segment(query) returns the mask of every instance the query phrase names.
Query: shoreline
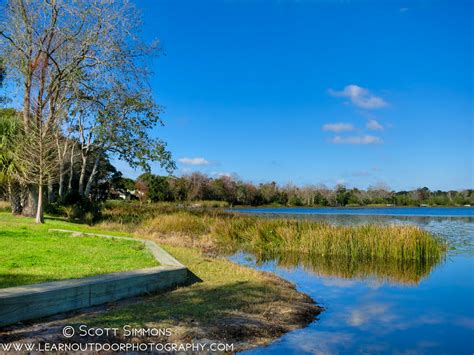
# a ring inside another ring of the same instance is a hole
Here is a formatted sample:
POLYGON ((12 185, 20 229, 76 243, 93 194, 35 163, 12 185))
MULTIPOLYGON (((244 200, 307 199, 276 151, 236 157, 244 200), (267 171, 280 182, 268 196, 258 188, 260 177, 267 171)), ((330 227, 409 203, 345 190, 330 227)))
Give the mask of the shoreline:
POLYGON ((178 259, 182 259, 183 255, 187 255, 190 270, 198 277, 203 276, 198 264, 205 264, 208 269, 216 268, 213 272, 234 274, 240 281, 220 286, 213 280, 201 282, 148 296, 134 298, 29 322, 0 329, 0 337, 5 344, 11 343, 70 342, 84 343, 89 342, 149 342, 198 343, 202 344, 213 342, 234 344, 234 351, 240 351, 266 345, 290 331, 305 327, 316 319, 323 310, 312 298, 296 289, 294 284, 272 273, 255 270, 251 268, 239 265, 221 257, 211 258, 204 256, 196 249, 163 245, 167 251, 178 255, 178 259), (131 315, 137 316, 141 319, 134 319, 136 327, 172 328, 173 332, 172 336, 147 338, 100 337, 84 339, 76 336, 66 340, 62 335, 62 328, 67 325, 89 324, 95 327, 117 326, 122 327, 118 322, 132 320, 131 315), (159 312, 164 306, 162 299, 169 299, 175 310, 166 317, 159 312), (204 298, 207 303, 186 308, 198 298, 204 298), (213 308, 218 308, 217 318, 209 317, 204 310, 211 312, 213 308), (244 303, 237 304, 234 296, 247 299, 244 303))
POLYGON ((411 208, 416 209, 428 209, 432 208, 441 209, 466 209, 473 208, 474 206, 467 206, 453 205, 443 206, 439 205, 433 206, 429 205, 425 206, 419 206, 415 205, 411 206, 405 205, 356 205, 349 205, 336 207, 332 206, 296 206, 274 205, 263 205, 259 206, 245 205, 236 205, 232 207, 224 207, 224 209, 232 210, 245 209, 269 209, 273 208, 275 209, 279 208, 284 209, 326 209, 330 210, 349 209, 394 209, 398 208, 403 209, 407 209, 411 208))

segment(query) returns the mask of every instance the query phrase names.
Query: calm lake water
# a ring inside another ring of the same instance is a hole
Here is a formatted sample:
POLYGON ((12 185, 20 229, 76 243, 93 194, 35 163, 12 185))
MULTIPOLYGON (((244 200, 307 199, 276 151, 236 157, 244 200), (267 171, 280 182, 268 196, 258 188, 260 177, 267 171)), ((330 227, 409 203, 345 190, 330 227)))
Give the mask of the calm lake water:
POLYGON ((445 260, 438 264, 422 269, 408 265, 356 265, 346 260, 306 260, 300 255, 285 255, 276 260, 260 261, 250 254, 239 253, 230 257, 232 261, 258 269, 273 272, 296 284, 299 290, 308 294, 326 309, 318 318, 306 328, 291 332, 269 345, 245 352, 251 354, 313 354, 317 353, 332 354, 374 353, 421 354, 474 354, 474 208, 392 208, 358 209, 246 209, 240 211, 248 213, 261 213, 264 218, 300 218, 325 221, 342 224, 383 223, 407 223, 417 225, 446 239, 451 247, 445 260))
POLYGON ((376 215, 387 216, 420 216, 431 217, 435 216, 448 217, 474 217, 474 207, 396 207, 374 208, 301 208, 295 207, 293 208, 244 208, 232 209, 229 211, 236 211, 245 213, 272 214, 308 215, 365 215, 372 216, 376 215))

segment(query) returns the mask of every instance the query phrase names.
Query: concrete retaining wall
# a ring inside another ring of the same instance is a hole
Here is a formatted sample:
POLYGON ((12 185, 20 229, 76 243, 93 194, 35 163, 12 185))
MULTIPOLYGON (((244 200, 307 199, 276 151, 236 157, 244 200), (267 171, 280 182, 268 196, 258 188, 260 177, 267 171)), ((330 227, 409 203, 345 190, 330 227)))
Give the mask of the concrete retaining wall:
POLYGON ((188 275, 188 269, 151 241, 145 241, 131 238, 117 237, 87 233, 74 232, 65 230, 49 230, 57 232, 70 232, 74 236, 93 235, 107 238, 130 239, 143 242, 160 264, 160 266, 151 268, 107 274, 84 278, 50 282, 23 286, 0 289, 0 326, 10 325, 20 321, 29 320, 88 307, 169 288, 186 282, 188 275))

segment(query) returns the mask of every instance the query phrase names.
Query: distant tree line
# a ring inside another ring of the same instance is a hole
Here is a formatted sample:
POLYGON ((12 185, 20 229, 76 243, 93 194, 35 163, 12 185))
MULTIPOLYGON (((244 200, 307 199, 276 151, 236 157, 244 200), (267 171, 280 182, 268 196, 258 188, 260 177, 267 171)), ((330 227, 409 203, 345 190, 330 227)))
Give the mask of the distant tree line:
POLYGON ((392 191, 382 185, 376 185, 365 190, 354 188, 348 188, 343 185, 338 185, 333 189, 320 185, 311 185, 300 187, 290 184, 280 186, 274 182, 258 184, 240 181, 227 176, 212 178, 200 173, 196 173, 180 177, 154 175, 150 173, 144 173, 135 180, 118 178, 111 188, 120 182, 120 188, 135 192, 134 197, 148 202, 169 201, 185 202, 207 200, 224 201, 232 205, 245 205, 254 206, 271 205, 294 206, 314 206, 333 207, 379 205, 414 206, 426 205, 435 206, 460 206, 474 204, 474 190, 453 191, 432 191, 426 187, 408 191, 392 191))
MULTIPOLYGON (((68 153, 64 169, 65 173, 62 187, 56 179, 47 184, 46 210, 53 213, 58 206, 76 205, 76 215, 87 212, 91 209, 97 212, 97 203, 109 199, 128 199, 139 200, 143 203, 160 202, 192 203, 202 201, 222 201, 230 205, 261 206, 265 205, 303 207, 321 207, 392 206, 455 206, 474 205, 474 190, 470 189, 459 191, 432 191, 426 187, 408 191, 393 191, 382 185, 372 186, 365 190, 338 185, 334 188, 329 188, 323 185, 309 185, 300 187, 290 184, 280 186, 274 182, 257 184, 237 180, 227 176, 212 178, 198 172, 180 177, 155 175, 151 173, 144 173, 134 180, 123 176, 110 162, 106 154, 100 157, 97 171, 86 204, 79 190, 79 179, 82 167, 80 154, 73 156, 68 153)), ((11 193, 11 182, 0 179, 0 198, 11 201, 13 209, 15 205, 12 200, 16 195, 11 193)), ((90 179, 94 163, 90 162, 85 169, 86 180, 90 179)))

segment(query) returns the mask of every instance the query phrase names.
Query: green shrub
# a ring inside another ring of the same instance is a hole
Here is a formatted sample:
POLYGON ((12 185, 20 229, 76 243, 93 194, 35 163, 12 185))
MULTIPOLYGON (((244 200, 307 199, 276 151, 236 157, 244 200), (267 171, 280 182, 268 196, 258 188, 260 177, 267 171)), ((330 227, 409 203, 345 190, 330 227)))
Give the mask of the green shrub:
POLYGON ((84 213, 83 219, 88 225, 92 226, 94 222, 95 217, 94 213, 90 212, 85 212, 87 213, 84 213))
POLYGON ((45 213, 55 216, 66 216, 65 210, 63 209, 66 207, 58 202, 52 202, 45 205, 45 213))

